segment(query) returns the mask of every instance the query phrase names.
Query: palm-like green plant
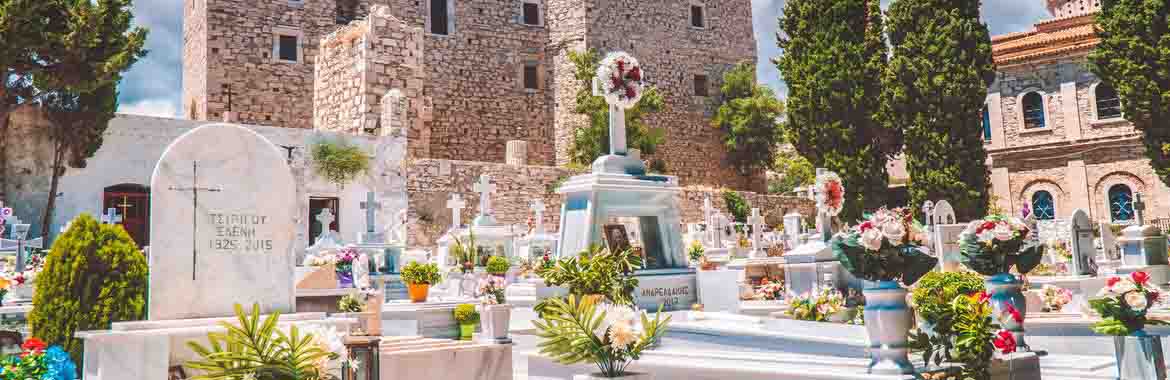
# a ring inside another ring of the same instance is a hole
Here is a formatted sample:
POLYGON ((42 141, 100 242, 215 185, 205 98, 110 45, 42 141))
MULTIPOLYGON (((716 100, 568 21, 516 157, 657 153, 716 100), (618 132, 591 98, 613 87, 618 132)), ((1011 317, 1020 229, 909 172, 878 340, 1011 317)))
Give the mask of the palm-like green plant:
MULTIPOLYGON (((609 302, 622 305, 634 305, 633 293, 638 285, 638 279, 633 276, 634 272, 642 268, 644 259, 630 250, 613 252, 598 245, 591 245, 575 257, 561 258, 555 265, 538 268, 537 273, 550 286, 562 286, 568 289, 569 294, 580 296, 595 295, 604 296, 609 302)), ((547 306, 547 298, 535 306, 536 312, 543 312, 547 306)))
POLYGON ((541 354, 549 355, 559 364, 570 365, 589 362, 597 365, 602 375, 608 377, 622 376, 630 362, 639 359, 643 351, 657 342, 665 332, 671 318, 660 319, 662 315, 662 306, 652 321, 644 312, 640 313, 641 332, 634 331, 633 321, 607 314, 622 311, 629 306, 612 306, 598 312, 597 298, 591 297, 578 298, 572 294, 565 299, 551 298, 541 320, 532 321, 539 331, 538 335, 544 339, 539 345, 541 354))
POLYGON ((261 322, 259 304, 254 304, 251 313, 245 313, 241 305, 237 304, 235 308, 239 324, 220 322, 227 332, 208 333, 209 347, 194 341, 188 341, 186 345, 202 358, 187 363, 186 367, 204 373, 191 378, 195 380, 234 380, 251 376, 257 380, 329 380, 335 377, 321 371, 317 364, 324 359, 333 360, 339 356, 335 353, 326 351, 314 343, 313 334, 301 334, 296 326, 291 326, 287 335, 277 327, 279 312, 274 312, 261 322))

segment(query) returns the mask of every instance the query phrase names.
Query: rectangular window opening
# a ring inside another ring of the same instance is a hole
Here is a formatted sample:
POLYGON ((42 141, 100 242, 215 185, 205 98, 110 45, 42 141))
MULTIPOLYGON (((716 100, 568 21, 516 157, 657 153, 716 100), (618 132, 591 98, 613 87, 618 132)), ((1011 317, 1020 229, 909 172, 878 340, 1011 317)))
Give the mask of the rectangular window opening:
POLYGON ((691 5, 691 26, 694 27, 701 28, 705 27, 704 10, 702 6, 696 5, 691 5))
POLYGON ((694 75, 694 92, 696 96, 708 96, 708 80, 706 75, 694 75))
POLYGON ((539 5, 535 3, 525 2, 523 5, 523 20, 524 24, 529 25, 541 25, 540 20, 540 12, 539 5))
POLYGON ((448 35, 449 31, 448 4, 447 0, 430 0, 430 33, 440 35, 448 35))
POLYGON ((287 61, 298 61, 297 46, 297 37, 293 36, 279 35, 278 54, 279 59, 287 61))
POLYGON ((523 76, 524 88, 534 90, 539 89, 539 83, 538 66, 534 64, 529 64, 524 66, 523 76))

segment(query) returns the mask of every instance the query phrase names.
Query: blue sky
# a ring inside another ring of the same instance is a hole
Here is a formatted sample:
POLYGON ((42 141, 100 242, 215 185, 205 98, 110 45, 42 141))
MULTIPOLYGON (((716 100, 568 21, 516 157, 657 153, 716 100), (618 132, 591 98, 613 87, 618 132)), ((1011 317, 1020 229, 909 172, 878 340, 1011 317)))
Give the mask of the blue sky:
MULTIPOLYGON (((126 75, 120 88, 120 112, 171 117, 177 117, 181 111, 180 100, 182 88, 181 60, 182 40, 182 0, 135 0, 135 22, 150 29, 147 46, 150 51, 146 58, 138 62, 126 75)), ((778 72, 769 60, 780 53, 776 45, 776 19, 782 11, 784 0, 753 0, 754 27, 759 48, 758 75, 761 82, 773 87, 780 94, 787 93, 778 72)), ((1043 0, 983 0, 983 14, 993 35, 1026 30, 1036 21, 1049 17, 1043 0)), ((889 0, 883 0, 883 5, 888 5, 889 0)))

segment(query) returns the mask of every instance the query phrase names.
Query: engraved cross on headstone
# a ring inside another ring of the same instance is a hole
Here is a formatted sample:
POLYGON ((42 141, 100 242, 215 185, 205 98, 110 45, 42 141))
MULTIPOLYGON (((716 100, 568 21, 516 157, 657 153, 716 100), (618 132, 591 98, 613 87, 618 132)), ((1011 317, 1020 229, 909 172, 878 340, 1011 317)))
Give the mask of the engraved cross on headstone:
POLYGON ((544 211, 547 209, 542 199, 537 199, 531 203, 530 209, 534 211, 536 220, 535 222, 534 233, 536 234, 540 234, 544 233, 543 219, 544 211))
POLYGON ((375 192, 367 192, 365 201, 360 202, 360 208, 365 210, 366 218, 366 232, 371 234, 376 231, 376 211, 380 210, 382 206, 379 202, 375 201, 375 192))
POLYGON ((445 205, 452 210, 452 229, 457 229, 461 227, 461 210, 466 207, 466 202, 464 202, 458 193, 452 193, 450 198, 445 205))
POLYGON ((198 161, 192 161, 192 185, 187 187, 170 187, 170 191, 188 191, 192 193, 192 280, 196 280, 198 235, 198 201, 200 192, 220 192, 223 190, 219 187, 200 187, 198 179, 198 161))

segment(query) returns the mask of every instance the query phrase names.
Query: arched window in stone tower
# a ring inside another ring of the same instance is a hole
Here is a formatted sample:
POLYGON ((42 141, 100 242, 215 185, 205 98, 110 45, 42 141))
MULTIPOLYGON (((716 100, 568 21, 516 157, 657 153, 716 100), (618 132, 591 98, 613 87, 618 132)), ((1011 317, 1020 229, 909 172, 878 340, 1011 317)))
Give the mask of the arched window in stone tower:
POLYGON ((1038 92, 1029 92, 1022 97, 1022 107, 1024 126, 1027 129, 1044 128, 1046 125, 1046 121, 1043 96, 1038 92))
POLYGON ((1054 199, 1051 193, 1044 190, 1034 192, 1031 201, 1032 211, 1037 220, 1051 220, 1055 218, 1055 206, 1054 199))
POLYGON ((1115 222, 1121 222, 1133 220, 1134 215, 1134 210, 1132 201, 1133 197, 1132 190, 1126 184, 1117 184, 1110 187, 1107 194, 1109 203, 1111 220, 1115 222))
POLYGON ((1100 83, 1095 86, 1094 90, 1096 113, 1097 120, 1104 120, 1118 118, 1122 117, 1122 110, 1119 96, 1114 88, 1104 83, 1100 83))

